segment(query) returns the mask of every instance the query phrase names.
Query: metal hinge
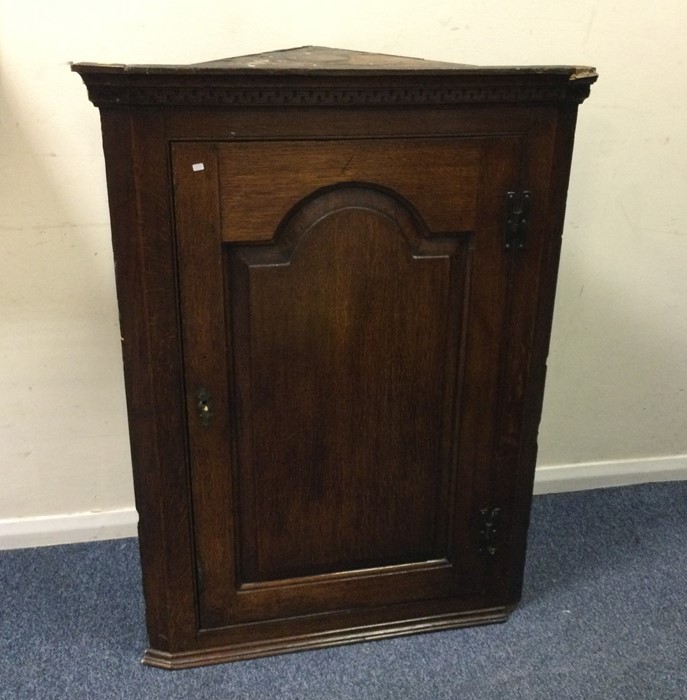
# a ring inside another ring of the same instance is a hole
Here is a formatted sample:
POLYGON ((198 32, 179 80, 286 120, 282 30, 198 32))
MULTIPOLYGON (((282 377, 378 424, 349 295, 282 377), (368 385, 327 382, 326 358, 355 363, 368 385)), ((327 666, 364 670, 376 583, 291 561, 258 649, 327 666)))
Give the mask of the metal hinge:
POLYGON ((505 248, 508 250, 515 249, 523 249, 526 245, 529 217, 531 202, 531 192, 527 191, 517 192, 509 191, 506 196, 505 248))
POLYGON ((491 556, 496 554, 500 540, 501 509, 497 507, 493 508, 484 508, 480 510, 479 535, 479 551, 484 554, 491 556))

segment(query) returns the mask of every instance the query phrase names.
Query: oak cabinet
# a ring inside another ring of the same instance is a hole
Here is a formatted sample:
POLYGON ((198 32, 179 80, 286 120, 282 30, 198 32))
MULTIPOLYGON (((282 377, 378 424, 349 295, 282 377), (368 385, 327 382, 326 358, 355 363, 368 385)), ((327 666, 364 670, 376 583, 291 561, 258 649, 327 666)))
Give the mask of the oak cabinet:
POLYGON ((75 65, 101 112, 118 291, 148 633, 147 664, 173 668, 505 619, 520 596, 544 377, 576 112, 597 76, 592 69, 565 67, 483 68, 312 47, 186 66, 75 65))

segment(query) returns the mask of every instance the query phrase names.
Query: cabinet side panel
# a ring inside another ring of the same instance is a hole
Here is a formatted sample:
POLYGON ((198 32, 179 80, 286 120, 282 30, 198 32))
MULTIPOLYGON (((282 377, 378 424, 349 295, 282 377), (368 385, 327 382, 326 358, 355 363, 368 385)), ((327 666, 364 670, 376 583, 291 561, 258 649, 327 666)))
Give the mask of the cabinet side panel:
POLYGON ((509 599, 515 604, 521 596, 531 501, 537 454, 537 435, 541 417, 549 347, 566 204, 578 107, 569 105, 555 110, 550 110, 546 118, 540 120, 539 128, 532 134, 525 171, 532 180, 538 180, 543 191, 547 193, 546 198, 537 205, 540 209, 541 247, 537 271, 523 270, 522 275, 530 274, 530 282, 521 279, 520 284, 537 304, 532 310, 529 362, 521 409, 522 421, 518 476, 515 492, 513 510, 519 516, 511 531, 510 550, 509 599), (534 278, 537 283, 537 290, 529 288, 534 278))
POLYGON ((194 629, 190 559, 188 488, 181 403, 181 356, 178 332, 174 253, 169 207, 167 154, 162 115, 152 112, 131 114, 119 109, 103 110, 101 114, 112 231, 136 503, 139 514, 139 538, 149 641, 156 649, 173 651, 188 647, 194 629))

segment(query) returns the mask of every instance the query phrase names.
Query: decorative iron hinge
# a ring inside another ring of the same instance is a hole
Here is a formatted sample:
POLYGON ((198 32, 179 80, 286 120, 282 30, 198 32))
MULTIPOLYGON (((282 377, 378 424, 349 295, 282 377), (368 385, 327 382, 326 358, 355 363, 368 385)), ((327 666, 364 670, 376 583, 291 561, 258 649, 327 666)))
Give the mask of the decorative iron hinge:
POLYGON ((511 191, 506 194, 506 215, 505 238, 505 247, 507 250, 516 249, 523 249, 526 244, 528 228, 528 224, 531 202, 531 192, 525 191, 518 193, 511 191))
POLYGON ((496 554, 500 540, 500 532, 501 508, 483 508, 480 511, 479 552, 492 556, 496 554))

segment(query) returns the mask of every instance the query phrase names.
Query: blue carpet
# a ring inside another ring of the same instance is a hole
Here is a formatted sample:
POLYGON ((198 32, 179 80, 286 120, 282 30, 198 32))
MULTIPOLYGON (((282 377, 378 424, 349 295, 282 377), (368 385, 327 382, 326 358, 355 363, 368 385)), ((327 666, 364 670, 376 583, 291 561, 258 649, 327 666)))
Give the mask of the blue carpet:
POLYGON ((134 539, 0 552, 0 699, 29 699, 244 700, 282 699, 521 700, 686 700, 687 692, 687 481, 536 497, 534 501, 524 599, 506 624, 428 634, 171 673, 139 665, 145 642, 137 543, 134 539))

